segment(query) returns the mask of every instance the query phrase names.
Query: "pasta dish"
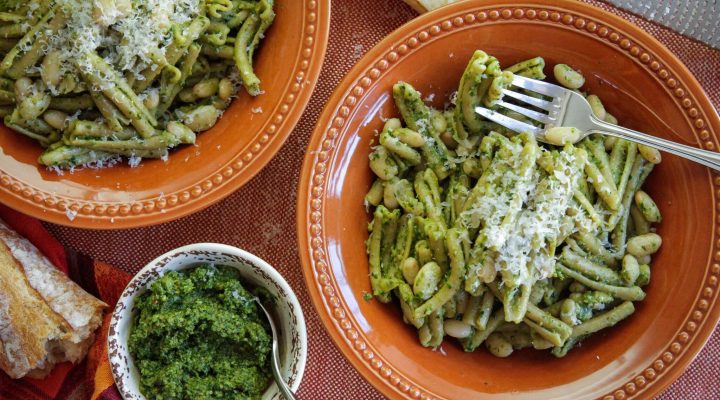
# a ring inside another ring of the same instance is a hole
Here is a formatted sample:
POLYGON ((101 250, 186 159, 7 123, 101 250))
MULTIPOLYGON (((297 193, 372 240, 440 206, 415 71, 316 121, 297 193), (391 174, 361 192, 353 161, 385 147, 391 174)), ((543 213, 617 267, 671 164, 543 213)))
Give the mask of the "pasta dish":
MULTIPOLYGON (((438 348, 445 335, 458 338, 466 351, 472 351, 484 344, 495 356, 506 357, 516 348, 549 349, 560 358, 587 336, 617 323, 635 312, 633 303, 646 297, 643 287, 649 284, 651 257, 662 244, 652 225, 662 220, 657 205, 641 186, 661 157, 657 150, 616 138, 593 135, 573 144, 551 145, 539 144, 531 133, 516 134, 474 113, 475 106, 493 107, 515 75, 544 80, 545 59, 538 57, 502 69, 498 60, 482 51, 474 52, 446 111, 428 108, 419 92, 406 82, 395 83, 392 94, 401 117, 387 120, 368 161, 376 178, 365 199, 373 214, 367 245, 372 296, 383 303, 398 299, 405 322, 417 328, 421 345, 438 348)), ((554 66, 555 81, 571 89, 582 89, 583 75, 564 64, 554 66)), ((585 94, 598 118, 617 123, 596 95, 585 94)), ((496 111, 531 124, 532 120, 502 107, 496 111)))
POLYGON ((0 112, 6 126, 37 141, 46 148, 38 162, 47 166, 65 168, 82 165, 105 166, 114 164, 124 155, 134 166, 143 158, 166 158, 170 148, 195 142, 195 133, 210 129, 229 105, 241 85, 252 97, 261 94, 260 83, 252 68, 253 55, 274 19, 273 0, 33 0, 0 2, 0 50, 3 56, 0 66, 0 112))

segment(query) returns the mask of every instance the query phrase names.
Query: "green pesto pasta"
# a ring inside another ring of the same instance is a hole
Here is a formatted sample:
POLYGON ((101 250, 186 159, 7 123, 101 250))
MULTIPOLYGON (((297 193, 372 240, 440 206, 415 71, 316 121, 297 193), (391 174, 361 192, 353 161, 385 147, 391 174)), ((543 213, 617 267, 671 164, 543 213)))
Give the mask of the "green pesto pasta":
POLYGON ((39 142, 46 149, 37 162, 51 168, 73 168, 85 165, 96 167, 114 165, 124 156, 133 167, 143 158, 166 158, 170 148, 195 142, 195 134, 212 128, 242 86, 252 97, 262 94, 261 83, 253 69, 254 54, 275 17, 273 0, 33 0, 23 1, 0 1, 0 110, 6 126, 39 142))
MULTIPOLYGON (((465 351, 474 351, 483 344, 494 356, 507 357, 515 350, 531 347, 562 357, 585 338, 630 316, 635 310, 633 302, 642 301, 651 275, 650 259, 663 242, 652 226, 661 221, 660 208, 641 187, 659 158, 641 153, 636 144, 620 139, 607 143, 603 137, 592 135, 575 144, 567 138, 580 133, 559 127, 554 144, 541 144, 529 133, 515 134, 475 114, 474 108, 481 105, 509 115, 512 111, 495 106, 515 74, 544 80, 545 61, 539 56, 502 69, 499 60, 478 49, 470 59, 450 108, 441 112, 423 103, 421 94, 405 81, 395 84, 392 93, 401 118, 387 119, 368 161, 376 178, 365 198, 366 206, 373 212, 368 247, 372 295, 384 304, 398 298, 405 322, 416 329, 422 346, 439 347, 445 335, 458 339, 465 351)), ((559 82, 580 88, 584 80, 581 74, 562 64, 554 72, 559 82)), ((598 95, 591 95, 597 113, 608 115, 598 95)))

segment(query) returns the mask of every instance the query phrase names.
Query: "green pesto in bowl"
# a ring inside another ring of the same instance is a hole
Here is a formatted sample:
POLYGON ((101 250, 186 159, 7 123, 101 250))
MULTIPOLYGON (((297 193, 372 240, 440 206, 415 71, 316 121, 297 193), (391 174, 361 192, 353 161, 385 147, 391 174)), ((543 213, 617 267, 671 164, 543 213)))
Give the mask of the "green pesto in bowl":
POLYGON ((271 333, 264 315, 254 300, 255 295, 242 286, 239 272, 233 267, 204 264, 186 270, 169 272, 152 283, 148 291, 138 298, 135 305, 137 312, 129 339, 129 349, 140 375, 140 389, 145 397, 151 399, 259 399, 270 384, 271 333))

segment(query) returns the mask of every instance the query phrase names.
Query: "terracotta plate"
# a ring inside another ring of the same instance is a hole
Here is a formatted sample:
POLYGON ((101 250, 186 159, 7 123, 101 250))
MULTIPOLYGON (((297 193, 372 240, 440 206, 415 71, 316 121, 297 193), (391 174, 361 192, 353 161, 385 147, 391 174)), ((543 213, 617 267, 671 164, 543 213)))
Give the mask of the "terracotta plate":
POLYGON ((253 99, 244 92, 232 104, 214 128, 199 135, 196 146, 185 146, 172 152, 168 161, 144 160, 138 168, 123 166, 101 170, 82 170, 60 176, 38 165, 36 159, 43 149, 32 141, 0 125, 0 202, 25 213, 50 222, 83 228, 110 229, 143 226, 176 219, 210 205, 235 191, 261 170, 277 152, 293 130, 305 108, 315 85, 323 62, 328 37, 330 14, 330 0, 275 0, 276 19, 257 53, 255 67, 265 93, 253 99))
POLYGON ((298 231, 305 276, 313 300, 322 321, 340 349, 364 377, 390 398, 493 399, 512 397, 518 399, 650 398, 676 379, 701 348, 720 317, 717 286, 720 275, 717 208, 720 179, 705 168, 667 154, 645 187, 658 202, 665 218, 658 228, 665 244, 653 262, 653 275, 646 300, 637 304, 637 312, 623 323, 584 342, 563 360, 535 350, 520 351, 505 359, 497 359, 485 351, 465 354, 458 345, 447 339, 439 352, 420 347, 415 329, 403 323, 398 306, 363 300, 363 293, 370 291, 365 245, 369 216, 363 206, 363 197, 371 183, 371 172, 367 164, 371 144, 385 117, 398 115, 392 103, 391 85, 402 79, 414 85, 426 95, 435 94, 434 105, 440 108, 455 88, 466 63, 474 49, 484 49, 507 65, 541 54, 550 66, 564 61, 580 68, 588 79, 588 89, 599 96, 623 125, 707 149, 717 149, 720 132, 720 120, 697 81, 668 50, 635 25, 590 6, 572 1, 524 1, 513 4, 480 0, 463 2, 424 15, 397 30, 368 53, 340 85, 321 116, 308 149, 299 190, 298 231))

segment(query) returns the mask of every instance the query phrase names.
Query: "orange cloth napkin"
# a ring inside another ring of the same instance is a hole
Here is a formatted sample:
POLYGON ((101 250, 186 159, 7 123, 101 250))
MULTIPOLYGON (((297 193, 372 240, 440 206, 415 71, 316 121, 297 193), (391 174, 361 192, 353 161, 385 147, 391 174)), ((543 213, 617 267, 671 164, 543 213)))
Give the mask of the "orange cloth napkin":
POLYGON ((0 218, 39 248, 56 267, 67 274, 87 291, 110 305, 104 316, 103 324, 96 333, 96 339, 85 360, 79 364, 64 363, 56 366, 49 376, 41 380, 26 378, 15 381, 0 370, 0 400, 43 400, 80 399, 119 400, 121 397, 114 384, 107 355, 107 331, 112 311, 120 295, 132 276, 124 271, 64 248, 37 220, 0 205, 0 218))

